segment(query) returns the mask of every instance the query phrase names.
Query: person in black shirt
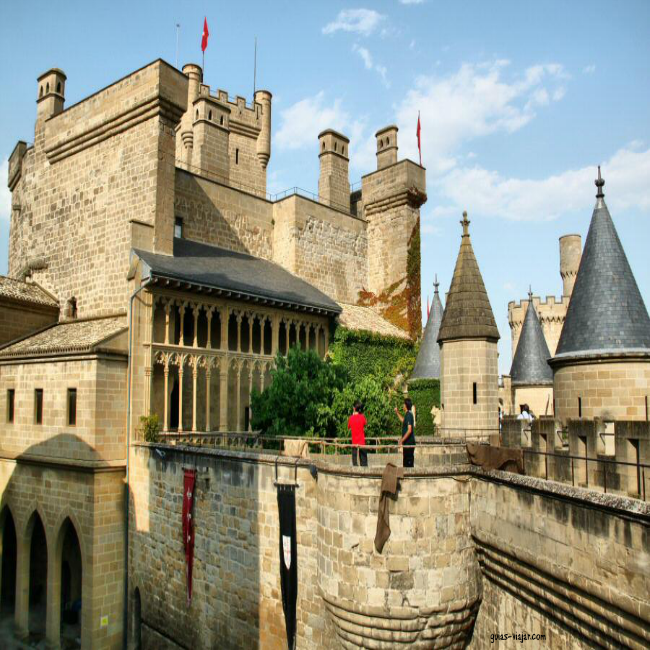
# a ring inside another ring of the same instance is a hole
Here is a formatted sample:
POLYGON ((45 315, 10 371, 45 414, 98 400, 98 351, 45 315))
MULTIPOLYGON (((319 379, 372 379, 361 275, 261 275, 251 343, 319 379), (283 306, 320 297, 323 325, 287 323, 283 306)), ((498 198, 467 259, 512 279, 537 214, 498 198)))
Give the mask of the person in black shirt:
POLYGON ((412 411, 413 406, 411 398, 405 398, 403 408, 404 414, 403 416, 396 407, 395 411, 402 424, 402 433, 399 444, 403 449, 403 467, 414 467, 414 448, 416 443, 414 429, 414 419, 412 411))

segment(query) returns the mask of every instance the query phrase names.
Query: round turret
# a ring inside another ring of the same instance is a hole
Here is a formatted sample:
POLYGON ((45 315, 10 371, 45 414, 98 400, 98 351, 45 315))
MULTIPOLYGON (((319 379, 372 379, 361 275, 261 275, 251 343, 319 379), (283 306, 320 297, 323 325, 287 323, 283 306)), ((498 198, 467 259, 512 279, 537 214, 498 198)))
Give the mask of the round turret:
POLYGON ((271 155, 271 109, 272 95, 269 91, 263 90, 259 90, 255 92, 255 103, 262 105, 261 114, 261 130, 257 140, 257 155, 263 167, 266 168, 271 155))
POLYGON ((577 234, 567 234, 559 238, 560 252, 560 272, 563 282, 563 295, 567 296, 571 296, 579 267, 582 253, 581 242, 581 236, 577 234))
POLYGON ((200 91, 200 85, 203 79, 203 72, 200 65, 190 63, 185 65, 181 71, 189 78, 188 99, 188 106, 191 106, 194 101, 199 97, 200 91))

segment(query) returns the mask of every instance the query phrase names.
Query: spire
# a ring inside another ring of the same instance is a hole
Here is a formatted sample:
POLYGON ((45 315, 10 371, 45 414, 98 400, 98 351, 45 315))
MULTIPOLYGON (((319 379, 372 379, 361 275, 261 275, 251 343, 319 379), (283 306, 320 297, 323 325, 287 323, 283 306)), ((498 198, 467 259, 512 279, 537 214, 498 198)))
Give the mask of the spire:
POLYGON ((434 285, 434 294, 437 295, 438 295, 439 291, 438 292, 439 283, 437 279, 437 274, 435 274, 434 285))
POLYGON ((515 353, 510 373, 513 385, 550 385, 554 382, 552 370, 547 361, 551 356, 535 309, 532 302, 532 289, 529 288, 529 302, 524 322, 515 353))
POLYGON ((437 274, 433 285, 435 289, 430 311, 430 315, 427 321, 422 340, 414 368, 409 380, 420 379, 438 379, 440 376, 440 349, 437 340, 443 313, 443 307, 439 296, 438 289, 437 274))
POLYGON ((604 197, 603 187, 605 183, 604 179, 602 179, 601 174, 601 169, 599 164, 598 169, 598 177, 595 181, 595 183, 597 190, 596 198, 603 199, 604 197))
POLYGON ((474 338, 499 339, 499 334, 489 300, 473 250, 469 233, 469 221, 464 211, 462 221, 463 233, 459 252, 438 337, 439 342, 451 339, 474 338))
POLYGON ((565 321, 556 353, 556 357, 592 354, 600 352, 650 351, 650 319, 633 274, 604 199, 602 189, 604 182, 599 172, 596 184, 598 189, 597 200, 565 321))

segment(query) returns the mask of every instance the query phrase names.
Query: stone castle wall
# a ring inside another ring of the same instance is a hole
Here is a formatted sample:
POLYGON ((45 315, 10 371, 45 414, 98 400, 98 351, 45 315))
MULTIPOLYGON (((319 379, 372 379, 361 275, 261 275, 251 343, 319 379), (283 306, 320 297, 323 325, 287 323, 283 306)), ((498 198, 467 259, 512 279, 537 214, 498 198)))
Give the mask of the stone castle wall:
POLYGON ((13 190, 9 254, 9 276, 20 277, 28 264, 38 261, 41 268, 32 272, 33 279, 58 298, 63 308, 70 297, 76 297, 79 317, 114 313, 125 309, 131 236, 130 219, 156 227, 155 244, 160 252, 170 252, 173 227, 174 122, 185 107, 187 79, 162 61, 157 61, 47 120, 37 120, 33 147, 27 150, 21 161, 20 177, 13 190))
POLYGON ((58 318, 58 309, 53 309, 36 306, 30 306, 23 303, 14 305, 5 300, 0 303, 0 345, 3 345, 15 339, 25 336, 43 328, 56 322, 58 318))
MULTIPOLYGON (((389 500, 391 535, 381 555, 373 549, 382 468, 359 470, 314 459, 317 475, 309 473, 309 461, 284 458, 279 460, 278 481, 296 482, 298 562, 297 648, 389 647, 397 642, 418 648, 447 647, 471 642, 471 647, 489 647, 493 632, 546 633, 552 647, 587 647, 593 643, 650 642, 646 573, 650 559, 641 503, 502 472, 485 473, 469 466, 441 468, 421 466, 403 480, 396 500, 389 500)), ((137 588, 141 599, 142 648, 286 647, 279 577, 279 537, 274 455, 166 446, 157 449, 136 444, 131 455, 130 594, 137 588), (198 468, 193 519, 196 532, 192 604, 187 606, 184 555, 181 536, 183 468, 198 468)), ((513 643, 497 643, 495 647, 516 647, 513 643)))
POLYGON ((0 439, 0 455, 12 458, 25 453, 40 458, 82 461, 113 461, 125 459, 125 425, 127 373, 125 356, 109 357, 105 355, 86 359, 71 358, 58 360, 54 359, 49 363, 31 363, 4 361, 0 367, 0 375, 3 391, 13 388, 15 392, 14 423, 7 422, 7 399, 0 399, 0 420, 3 424, 0 439), (67 388, 77 388, 76 426, 69 426, 67 417, 67 388), (35 389, 43 389, 43 424, 35 424, 35 389))
POLYGON ((552 386, 531 386, 521 387, 517 386, 512 388, 512 413, 516 415, 520 413, 520 407, 527 403, 533 413, 536 417, 548 415, 552 417, 554 408, 553 395, 553 387, 552 386))

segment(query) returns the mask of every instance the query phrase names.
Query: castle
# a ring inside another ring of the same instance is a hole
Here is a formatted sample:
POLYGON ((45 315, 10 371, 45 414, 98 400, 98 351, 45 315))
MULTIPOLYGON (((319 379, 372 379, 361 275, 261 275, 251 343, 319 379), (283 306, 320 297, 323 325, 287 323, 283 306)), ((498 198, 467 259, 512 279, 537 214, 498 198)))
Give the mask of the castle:
MULTIPOLYGON (((66 74, 54 68, 38 78, 34 143, 18 142, 10 158, 8 183, 12 193, 8 278, 0 278, 0 422, 0 519, 3 610, 13 616, 15 636, 59 647, 78 638, 82 648, 287 647, 280 583, 278 488, 295 494, 299 586, 295 609, 296 647, 490 647, 490 632, 525 628, 552 644, 648 645, 647 522, 650 511, 624 483, 615 496, 470 465, 458 431, 492 431, 498 427, 496 324, 470 239, 469 220, 464 214, 459 256, 444 311, 435 306, 439 327, 428 336, 431 368, 437 367, 432 341, 440 343, 442 430, 456 433, 417 450, 416 470, 407 470, 391 514, 391 536, 381 554, 372 547, 382 467, 395 453, 376 453, 369 468, 348 468, 347 457, 324 453, 322 441, 310 441, 311 457, 295 457, 264 447, 232 449, 220 441, 249 439, 251 392, 268 387, 275 357, 296 345, 325 356, 337 324, 413 340, 420 335, 419 209, 426 199, 425 169, 409 160, 398 160, 397 126, 377 130, 377 169, 363 176, 360 190, 351 191, 348 175, 349 138, 328 128, 318 136, 319 194, 267 195, 266 172, 271 155, 272 95, 258 90, 251 104, 204 85, 200 66, 186 65, 181 72, 159 59, 65 109, 66 74), (161 440, 149 441, 139 418, 155 414, 162 424, 161 440), (185 500, 192 500, 192 561, 183 535, 185 500), (184 490, 187 472, 196 479, 192 489, 184 490)), ((579 399, 588 418, 596 414, 590 386, 578 384, 581 363, 612 391, 618 362, 639 373, 640 391, 647 390, 645 324, 602 352, 578 335, 588 314, 598 271, 580 267, 554 363, 556 410, 571 418, 579 399), (590 367, 609 363, 606 377, 590 367)), ((585 245, 585 268, 605 250, 613 250, 612 270, 624 264, 603 199, 598 197, 596 234, 585 245)), ((643 455, 650 439, 634 396, 635 439, 643 455)), ((601 339, 618 326, 613 314, 591 339, 601 339)), ((624 287, 643 317, 628 273, 624 287)))

